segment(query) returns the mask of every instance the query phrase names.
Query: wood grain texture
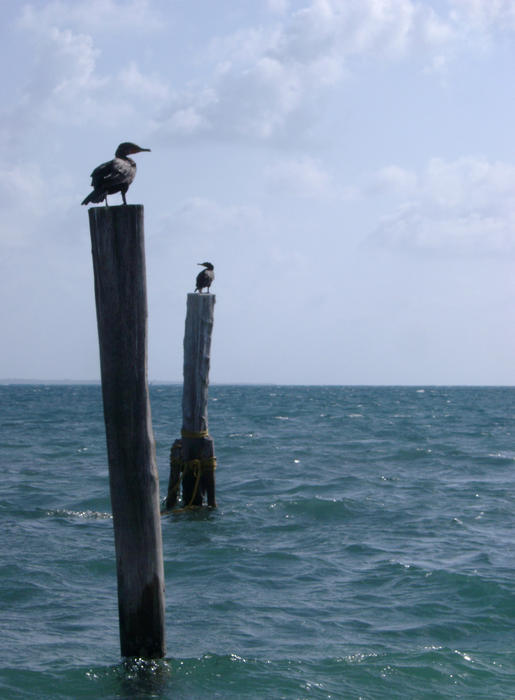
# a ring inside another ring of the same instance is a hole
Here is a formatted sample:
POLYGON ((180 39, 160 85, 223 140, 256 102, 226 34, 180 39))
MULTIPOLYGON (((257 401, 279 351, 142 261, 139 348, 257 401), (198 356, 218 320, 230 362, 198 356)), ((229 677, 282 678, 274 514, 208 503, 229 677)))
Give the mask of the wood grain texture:
POLYGON ((192 432, 201 432, 207 430, 207 410, 210 358, 211 338, 214 316, 215 295, 190 293, 187 296, 187 311, 185 324, 184 347, 184 359, 183 374, 184 378, 182 407, 183 411, 183 429, 192 432))
MULTIPOLYGON (((187 298, 187 308, 184 339, 183 398, 183 431, 201 433, 208 430, 208 393, 211 341, 214 317, 215 294, 206 294, 188 293, 187 298)), ((183 501, 195 505, 202 505, 202 495, 206 493, 209 506, 215 507, 215 480, 214 471, 206 471, 202 477, 199 490, 194 497, 195 478, 186 472, 183 481, 183 501)), ((182 455, 185 462, 194 459, 206 459, 214 457, 214 443, 212 438, 207 436, 194 438, 182 436, 182 455)))
POLYGON ((143 205, 127 205, 112 207, 97 207, 89 209, 104 412, 117 567, 121 652, 126 657, 158 658, 165 656, 164 611, 164 579, 158 479, 147 380, 147 313, 143 205))

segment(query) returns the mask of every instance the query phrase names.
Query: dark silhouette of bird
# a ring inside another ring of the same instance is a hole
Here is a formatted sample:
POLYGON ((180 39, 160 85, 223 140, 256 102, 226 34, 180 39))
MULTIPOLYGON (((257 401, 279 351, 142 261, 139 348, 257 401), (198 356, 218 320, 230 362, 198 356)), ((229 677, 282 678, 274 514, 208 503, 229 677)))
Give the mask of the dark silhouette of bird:
POLYGON ((197 276, 196 281, 196 287, 195 291, 202 293, 202 289, 207 288, 207 292, 209 293, 209 289, 214 279, 214 267, 211 262, 198 263, 207 269, 202 270, 197 276))
POLYGON ((99 203, 105 200, 107 206, 107 195, 121 192, 123 204, 127 204, 125 195, 136 174, 136 163, 127 155, 145 151, 151 151, 147 148, 142 148, 130 142, 124 142, 119 145, 116 151, 114 159, 102 164, 95 168, 91 174, 91 184, 94 189, 82 202, 82 206, 91 203, 99 203))

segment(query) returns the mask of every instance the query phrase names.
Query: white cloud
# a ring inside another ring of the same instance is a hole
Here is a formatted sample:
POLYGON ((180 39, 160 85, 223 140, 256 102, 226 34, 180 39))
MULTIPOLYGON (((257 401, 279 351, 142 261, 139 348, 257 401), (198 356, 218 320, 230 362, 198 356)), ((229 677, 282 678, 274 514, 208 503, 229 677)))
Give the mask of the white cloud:
POLYGON ((25 6, 16 24, 21 48, 33 60, 23 88, 23 97, 11 111, 12 121, 36 128, 45 127, 45 123, 79 126, 90 123, 101 124, 108 128, 120 123, 125 123, 129 117, 154 110, 169 97, 168 87, 156 74, 148 75, 143 73, 135 60, 130 61, 120 69, 118 60, 107 64, 107 70, 103 71, 98 65, 103 55, 98 40, 97 23, 108 31, 140 32, 143 25, 148 30, 155 28, 149 3, 139 0, 123 3, 112 0, 97 0, 90 2, 67 3, 57 0, 45 4, 25 6))
POLYGON ((375 242, 388 247, 430 251, 442 253, 455 252, 477 255, 514 253, 515 249, 515 166, 500 162, 492 162, 479 158, 466 157, 451 162, 434 157, 415 181, 407 181, 404 191, 405 199, 395 212, 384 218, 371 237, 375 242))
POLYGON ((392 57, 403 53, 415 46, 437 46, 449 40, 453 34, 451 28, 446 20, 440 18, 430 6, 410 0, 351 0, 344 2, 337 0, 314 0, 309 6, 293 15, 291 25, 285 32, 285 44, 298 56, 333 52, 341 58, 373 51, 377 54, 392 57))
POLYGON ((39 103, 38 118, 45 117, 53 121, 81 121, 88 112, 90 97, 104 88, 105 80, 95 74, 96 57, 98 52, 94 47, 91 37, 52 27, 48 32, 39 32, 37 36, 37 62, 28 87, 27 96, 30 103, 39 103))
POLYGON ((382 168, 370 177, 365 189, 368 193, 397 193, 405 196, 410 193, 414 192, 417 185, 417 175, 411 171, 405 169, 395 165, 390 165, 382 168))
POLYGON ((119 81, 126 91, 143 100, 152 100, 158 103, 169 97, 169 89, 167 84, 156 75, 152 76, 143 74, 137 65, 135 61, 130 61, 129 65, 120 72, 119 81))
POLYGON ((289 4, 289 0, 267 0, 267 4, 270 11, 276 13, 280 14, 284 14, 288 10, 289 4))
POLYGON ((209 54, 216 63, 211 83, 203 86, 190 86, 185 90, 175 95, 156 122, 156 129, 171 136, 189 134, 203 136, 207 134, 216 138, 251 138, 267 141, 282 130, 302 104, 305 97, 305 78, 297 67, 288 65, 274 54, 278 34, 255 30, 239 32, 228 40, 214 42, 209 54))
POLYGON ((274 26, 241 29, 231 35, 215 38, 208 49, 209 62, 214 67, 208 80, 175 95, 156 121, 156 129, 170 136, 209 136, 213 138, 241 138, 263 142, 279 139, 295 140, 305 128, 328 88, 333 88, 352 71, 355 59, 364 57, 379 60, 399 60, 413 56, 420 64, 420 69, 428 73, 439 73, 448 69, 450 58, 465 45, 471 31, 478 27, 486 31, 492 26, 515 25, 515 5, 509 0, 453 0, 439 12, 428 3, 410 0, 312 0, 301 9, 289 9, 281 0, 276 0, 268 6, 278 12, 274 26))
POLYGON ((210 135, 216 138, 234 137, 269 141, 275 138, 292 138, 305 123, 306 115, 316 108, 321 95, 329 87, 335 86, 349 70, 349 64, 355 56, 372 55, 393 60, 415 49, 429 54, 428 62, 433 66, 444 65, 443 49, 453 36, 453 29, 447 20, 440 18, 430 6, 410 0, 313 0, 302 9, 284 14, 274 27, 250 28, 213 41, 209 50, 209 60, 215 65, 210 81, 176 95, 161 115, 156 128, 170 135, 210 135), (206 101, 206 93, 212 98, 206 101))
POLYGON ((265 176, 268 188, 275 193, 284 193, 300 197, 317 198, 324 198, 336 196, 335 184, 330 176, 318 161, 312 158, 304 156, 302 157, 279 160, 265 169, 265 176))
POLYGON ((440 158, 431 158, 423 178, 423 184, 425 192, 440 208, 459 207, 471 207, 486 211, 493 206, 498 207, 502 202, 506 205, 515 203, 515 165, 499 162, 491 162, 481 158, 466 157, 453 161, 446 161, 440 158))
POLYGON ((488 33, 493 30, 511 30, 515 29, 515 5, 513 0, 451 0, 452 15, 455 22, 462 25, 466 24, 469 28, 488 33))
POLYGON ((99 51, 95 48, 92 38, 85 34, 77 34, 70 30, 38 23, 34 17, 29 21, 23 21, 21 38, 33 56, 33 63, 25 85, 23 99, 15 108, 19 120, 21 115, 34 125, 45 121, 67 123, 80 123, 90 118, 92 105, 95 99, 104 89, 108 81, 97 74, 96 63, 99 51))

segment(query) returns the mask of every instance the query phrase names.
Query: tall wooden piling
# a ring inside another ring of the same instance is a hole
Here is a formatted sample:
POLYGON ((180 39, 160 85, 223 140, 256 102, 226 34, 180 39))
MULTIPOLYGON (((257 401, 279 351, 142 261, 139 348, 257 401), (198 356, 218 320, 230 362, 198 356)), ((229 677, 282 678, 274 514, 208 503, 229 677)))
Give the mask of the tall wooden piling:
POLYGON ((90 208, 89 215, 93 261, 103 400, 116 553, 121 653, 125 657, 159 658, 165 656, 164 607, 164 578, 159 500, 159 487, 149 401, 147 374, 147 312, 143 205, 125 205, 90 208))
POLYGON ((183 422, 180 440, 176 440, 171 451, 171 464, 170 481, 167 500, 167 508, 173 507, 176 502, 180 472, 182 471, 183 501, 185 505, 200 506, 205 493, 209 507, 216 507, 215 488, 215 469, 214 442, 208 431, 208 410, 207 412, 211 340, 214 317, 215 294, 190 293, 187 297, 187 308, 184 341, 184 360, 183 373, 184 377, 182 407, 183 413, 183 422))

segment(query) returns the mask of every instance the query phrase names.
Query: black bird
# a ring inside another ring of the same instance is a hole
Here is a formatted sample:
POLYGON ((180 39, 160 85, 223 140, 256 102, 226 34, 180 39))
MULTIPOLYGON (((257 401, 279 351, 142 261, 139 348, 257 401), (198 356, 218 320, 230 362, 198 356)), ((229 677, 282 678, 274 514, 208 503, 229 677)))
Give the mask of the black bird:
POLYGON ((196 281, 196 287, 195 291, 202 293, 202 289, 207 288, 207 292, 209 293, 209 289, 214 279, 214 266, 210 262, 198 263, 207 269, 202 270, 197 276, 196 281))
POLYGON ((94 189, 81 203, 85 205, 91 202, 96 203, 101 203, 104 199, 107 207, 107 195, 121 192, 123 204, 127 204, 125 195, 136 174, 136 163, 127 155, 145 151, 151 151, 147 148, 142 148, 130 142, 124 142, 119 145, 116 151, 114 160, 101 164, 91 172, 91 184, 94 189))

